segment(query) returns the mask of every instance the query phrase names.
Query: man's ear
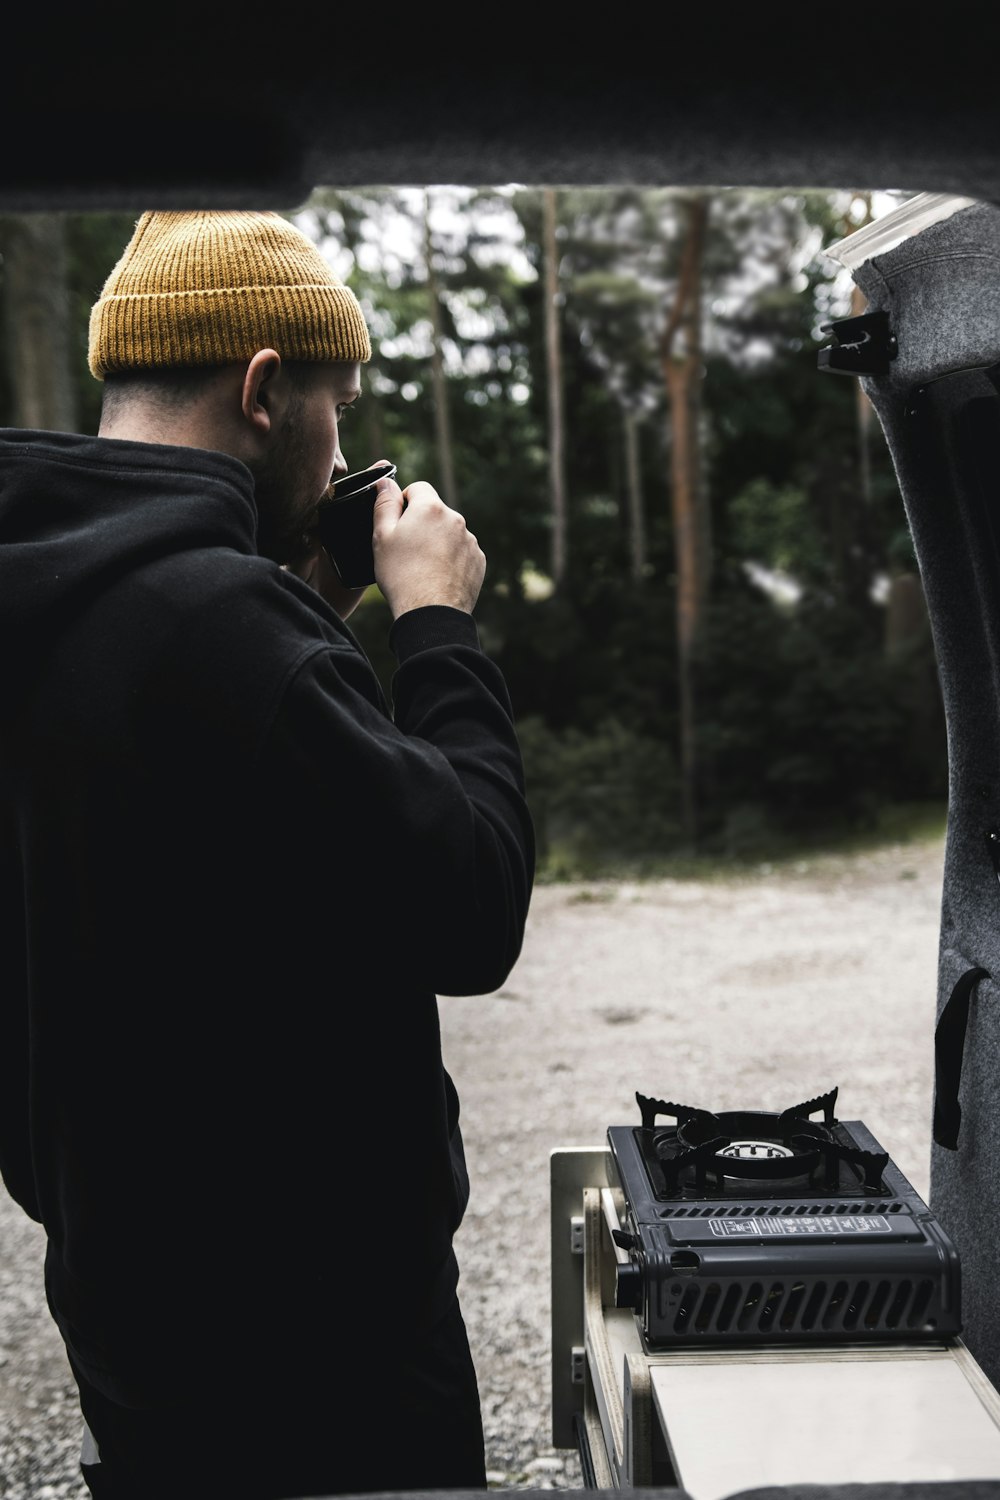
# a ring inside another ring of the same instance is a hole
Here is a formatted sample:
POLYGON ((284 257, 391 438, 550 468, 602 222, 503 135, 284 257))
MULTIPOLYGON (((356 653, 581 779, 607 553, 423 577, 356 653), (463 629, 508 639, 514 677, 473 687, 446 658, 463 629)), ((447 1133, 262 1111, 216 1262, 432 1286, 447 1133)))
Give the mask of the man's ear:
POLYGON ((241 395, 241 407, 243 415, 259 436, 266 436, 270 432, 274 416, 275 380, 281 367, 281 358, 274 349, 263 349, 255 353, 248 365, 244 376, 241 395))

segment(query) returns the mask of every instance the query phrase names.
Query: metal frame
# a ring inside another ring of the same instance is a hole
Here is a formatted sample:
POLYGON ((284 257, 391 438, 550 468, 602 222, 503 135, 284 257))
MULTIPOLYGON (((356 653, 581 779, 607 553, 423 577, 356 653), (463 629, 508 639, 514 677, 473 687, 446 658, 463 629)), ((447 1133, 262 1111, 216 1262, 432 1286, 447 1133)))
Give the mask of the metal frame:
POLYGON ((609 1185, 610 1153, 605 1147, 555 1149, 550 1155, 550 1237, 552 1442, 556 1448, 577 1447, 576 1419, 585 1419, 584 1295, 583 1194, 587 1187, 609 1185))

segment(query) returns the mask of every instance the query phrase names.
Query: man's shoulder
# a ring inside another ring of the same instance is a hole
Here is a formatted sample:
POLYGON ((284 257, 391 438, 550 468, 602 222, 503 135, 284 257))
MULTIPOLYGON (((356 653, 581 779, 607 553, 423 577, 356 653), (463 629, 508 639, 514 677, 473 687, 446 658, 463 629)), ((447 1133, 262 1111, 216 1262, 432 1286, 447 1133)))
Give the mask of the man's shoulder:
POLYGON ((190 548, 149 559, 130 579, 132 596, 142 599, 151 616, 160 615, 176 632, 222 632, 248 644, 259 637, 297 648, 312 645, 349 646, 350 636, 332 610, 308 585, 267 558, 226 546, 210 545, 190 548))
POLYGON ((352 658, 360 655, 356 640, 327 604, 305 583, 266 558, 223 546, 212 545, 164 554, 135 569, 108 601, 113 631, 135 634, 134 646, 125 647, 148 690, 161 697, 174 682, 179 696, 199 699, 257 698, 279 692, 311 654, 322 652, 352 658))
POLYGON ((190 549, 151 560, 128 580, 110 623, 117 629, 123 625, 136 639, 119 648, 118 659, 129 658, 124 677, 134 685, 143 722, 169 727, 171 742, 192 733, 206 752, 212 742, 254 744, 271 722, 285 693, 313 656, 333 657, 352 682, 374 675, 352 634, 306 583, 264 558, 217 546, 190 549))

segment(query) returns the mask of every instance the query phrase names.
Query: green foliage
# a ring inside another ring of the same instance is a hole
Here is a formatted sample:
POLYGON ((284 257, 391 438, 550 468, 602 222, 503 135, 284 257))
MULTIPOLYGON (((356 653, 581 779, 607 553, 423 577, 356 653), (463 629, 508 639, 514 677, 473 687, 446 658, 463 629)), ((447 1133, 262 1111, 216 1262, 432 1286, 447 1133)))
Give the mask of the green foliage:
POLYGON ((820 540, 810 522, 808 492, 800 485, 793 483, 777 484, 765 474, 757 474, 733 496, 728 507, 729 540, 735 555, 752 559, 776 571, 814 576, 823 571, 824 556, 820 540))
POLYGON ((536 829, 542 878, 585 878, 621 868, 634 869, 675 847, 678 836, 677 806, 679 786, 675 760, 663 739, 633 731, 611 716, 584 728, 551 729, 539 715, 529 715, 519 721, 519 736, 525 763, 526 787, 536 829))
POLYGON ((879 805, 893 801, 936 799, 946 791, 946 747, 933 674, 933 656, 929 638, 915 643, 907 654, 891 658, 884 651, 871 614, 809 599, 790 613, 738 582, 720 594, 710 610, 699 673, 699 742, 704 764, 705 822, 709 844, 729 850, 744 834, 751 809, 761 828, 795 832, 870 824, 879 805))
MULTIPOLYGON (((721 580, 706 625, 698 672, 701 851, 734 858, 875 826, 880 810, 895 803, 937 802, 947 791, 946 746, 930 638, 924 635, 892 658, 881 649, 878 618, 814 600, 789 613, 736 574, 721 580)), ((670 602, 646 590, 603 590, 584 598, 521 603, 497 656, 509 681, 526 757, 529 801, 538 824, 541 868, 547 876, 657 867, 679 851, 675 640, 670 602)))

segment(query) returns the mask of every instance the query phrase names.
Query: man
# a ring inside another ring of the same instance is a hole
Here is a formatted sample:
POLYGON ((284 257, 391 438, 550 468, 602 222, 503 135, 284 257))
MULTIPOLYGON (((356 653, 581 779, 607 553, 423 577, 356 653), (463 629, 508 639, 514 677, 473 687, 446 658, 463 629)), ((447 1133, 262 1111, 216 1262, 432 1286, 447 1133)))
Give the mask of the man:
POLYGON ((272 1498, 371 1489, 485 1487, 483 1440, 475 1375, 459 1307, 453 1239, 468 1196, 455 1090, 442 1064, 436 996, 484 994, 503 983, 520 951, 533 875, 533 844, 509 699, 500 673, 481 651, 473 615, 486 563, 476 540, 428 483, 380 480, 373 535, 377 580, 394 616, 389 640, 398 662, 391 710, 346 621, 364 591, 344 589, 315 536, 317 509, 332 476, 346 471, 338 428, 361 394, 360 368, 372 352, 361 308, 305 235, 276 213, 145 212, 91 313, 89 367, 105 387, 99 436, 7 431, 0 440, 0 587, 5 687, 0 726, 0 1166, 9 1193, 47 1230, 46 1290, 79 1386, 86 1427, 83 1471, 95 1496, 272 1498))

